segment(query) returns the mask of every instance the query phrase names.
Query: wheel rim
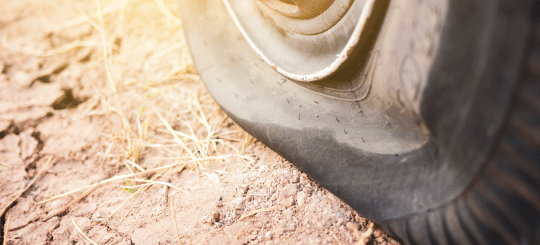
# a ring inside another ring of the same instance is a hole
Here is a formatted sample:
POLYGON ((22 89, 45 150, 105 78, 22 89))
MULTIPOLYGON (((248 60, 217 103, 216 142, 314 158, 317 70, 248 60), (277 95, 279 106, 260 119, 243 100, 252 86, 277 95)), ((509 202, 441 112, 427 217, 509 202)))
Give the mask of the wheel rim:
MULTIPOLYGON (((380 6, 386 4, 388 0, 316 0, 260 0, 256 1, 236 0, 224 0, 225 6, 243 35, 250 45, 267 64, 284 76, 296 81, 309 82, 317 81, 337 73, 342 70, 345 62, 357 47, 361 46, 370 41, 361 35, 369 23, 384 17, 384 13, 375 10, 380 6)), ((378 34, 369 29, 371 35, 378 34)))
POLYGON ((262 3, 268 7, 282 14, 290 17, 306 19, 307 18, 312 18, 322 13, 327 10, 334 1, 335 0, 258 0, 262 3))

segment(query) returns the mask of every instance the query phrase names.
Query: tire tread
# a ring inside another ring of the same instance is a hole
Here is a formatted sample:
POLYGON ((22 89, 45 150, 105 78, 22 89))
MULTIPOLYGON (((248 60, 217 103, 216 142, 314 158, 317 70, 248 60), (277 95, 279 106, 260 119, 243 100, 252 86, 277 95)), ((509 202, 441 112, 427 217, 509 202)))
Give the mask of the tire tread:
POLYGON ((540 54, 540 42, 533 40, 530 55, 523 67, 519 89, 515 92, 515 98, 506 123, 494 148, 492 153, 484 167, 466 191, 452 201, 437 208, 398 219, 383 222, 383 226, 390 224, 392 234, 401 238, 407 244, 525 244, 540 244, 540 54))

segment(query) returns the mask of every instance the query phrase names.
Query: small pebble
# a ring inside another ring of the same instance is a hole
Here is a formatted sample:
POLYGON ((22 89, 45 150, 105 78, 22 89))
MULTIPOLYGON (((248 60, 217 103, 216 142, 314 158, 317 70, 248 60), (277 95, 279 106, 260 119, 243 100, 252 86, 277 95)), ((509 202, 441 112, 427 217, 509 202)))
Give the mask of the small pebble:
POLYGON ((336 224, 336 226, 340 226, 344 223, 344 219, 342 218, 338 218, 336 224))
POLYGON ((329 220, 328 220, 324 222, 323 225, 324 228, 327 229, 332 225, 332 222, 329 220))
POLYGON ((299 175, 298 171, 295 170, 293 173, 293 176, 291 180, 293 181, 291 181, 292 183, 296 183, 300 182, 300 173, 299 175))
POLYGON ((279 204, 285 207, 289 207, 293 205, 294 201, 293 197, 289 197, 285 199, 284 199, 279 202, 279 204))
POLYGON ((218 222, 219 222, 220 218, 220 213, 218 212, 214 212, 212 215, 211 220, 211 224, 218 222))
POLYGON ((288 184, 280 190, 279 194, 279 198, 282 199, 295 195, 297 191, 297 184, 288 184))
POLYGON ((347 222, 346 225, 347 228, 352 231, 357 230, 358 230, 358 225, 354 223, 350 222, 347 222))
POLYGON ((222 197, 220 196, 216 202, 215 205, 217 207, 223 207, 222 197))
POLYGON ((303 195, 299 195, 297 198, 297 205, 299 206, 303 206, 305 203, 305 196, 303 195))

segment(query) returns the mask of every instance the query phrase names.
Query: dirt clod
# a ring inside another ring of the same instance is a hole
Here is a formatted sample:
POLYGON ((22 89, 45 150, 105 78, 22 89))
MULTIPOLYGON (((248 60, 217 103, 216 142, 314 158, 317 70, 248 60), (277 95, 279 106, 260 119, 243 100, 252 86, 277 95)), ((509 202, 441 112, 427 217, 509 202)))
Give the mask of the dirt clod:
POLYGON ((212 224, 220 221, 221 216, 219 212, 214 212, 211 217, 210 221, 212 224))
POLYGON ((296 201, 298 206, 303 206, 305 203, 305 195, 303 192, 299 194, 296 201))
POLYGON ((297 185, 295 184, 288 184, 280 190, 279 195, 279 199, 281 200, 295 195, 297 191, 297 185))
POLYGON ((294 201, 294 198, 293 197, 290 197, 283 199, 278 203, 281 205, 285 207, 289 207, 293 205, 294 201))

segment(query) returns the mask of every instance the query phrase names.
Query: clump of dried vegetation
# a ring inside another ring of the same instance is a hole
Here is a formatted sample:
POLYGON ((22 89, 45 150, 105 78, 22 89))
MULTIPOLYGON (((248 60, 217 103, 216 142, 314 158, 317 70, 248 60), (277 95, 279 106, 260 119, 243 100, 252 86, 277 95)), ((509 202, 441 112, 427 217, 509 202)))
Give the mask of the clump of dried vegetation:
MULTIPOLYGON (((58 13, 41 13, 40 17, 47 28, 43 35, 59 36, 69 33, 78 33, 77 38, 69 42, 53 44, 54 48, 40 47, 31 48, 12 44, 5 36, 0 44, 2 48, 37 57, 71 56, 90 61, 79 65, 81 72, 92 71, 82 76, 82 83, 91 85, 93 92, 77 91, 88 100, 82 106, 86 117, 103 116, 107 118, 103 133, 112 142, 102 154, 105 163, 109 160, 125 166, 129 174, 119 174, 94 184, 74 189, 68 192, 49 197, 37 204, 40 205, 56 199, 73 195, 77 196, 65 207, 50 215, 48 219, 63 212, 97 188, 114 185, 131 193, 107 218, 112 218, 123 208, 128 210, 121 218, 131 210, 128 204, 143 194, 146 189, 153 185, 164 185, 175 191, 184 190, 167 182, 164 177, 168 173, 177 173, 184 170, 195 171, 201 176, 215 180, 216 173, 208 169, 212 164, 232 160, 249 163, 254 161, 242 151, 253 139, 233 123, 211 98, 204 88, 194 68, 182 31, 182 23, 175 14, 178 2, 174 0, 131 0, 117 1, 89 0, 57 6, 58 13), (58 17, 59 13, 67 13, 73 18, 58 17), (151 156, 160 156, 147 159, 147 152, 152 152, 151 156)), ((56 68, 67 65, 61 62, 56 68)))

